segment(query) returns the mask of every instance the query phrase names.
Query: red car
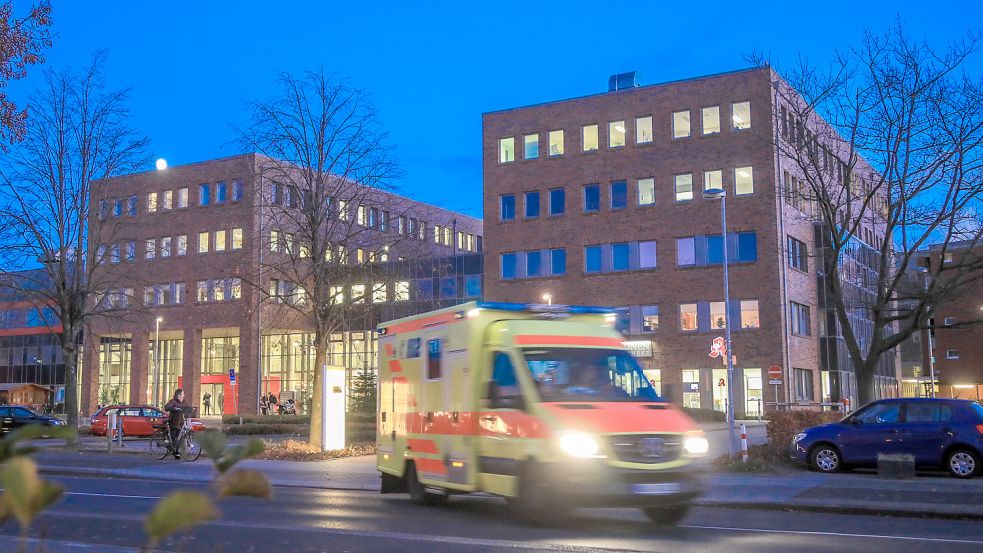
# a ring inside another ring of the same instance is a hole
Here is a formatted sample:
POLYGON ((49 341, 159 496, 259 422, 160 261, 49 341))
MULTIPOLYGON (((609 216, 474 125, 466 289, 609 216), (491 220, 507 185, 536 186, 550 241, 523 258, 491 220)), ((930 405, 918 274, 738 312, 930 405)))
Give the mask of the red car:
MULTIPOLYGON (((93 435, 105 436, 107 430, 108 412, 115 411, 121 414, 123 421, 123 436, 151 436, 154 430, 152 426, 165 423, 168 417, 163 411, 154 407, 145 405, 112 405, 101 408, 93 416, 91 422, 91 430, 93 435)), ((199 432, 205 430, 205 425, 198 419, 191 419, 192 431, 199 432)))

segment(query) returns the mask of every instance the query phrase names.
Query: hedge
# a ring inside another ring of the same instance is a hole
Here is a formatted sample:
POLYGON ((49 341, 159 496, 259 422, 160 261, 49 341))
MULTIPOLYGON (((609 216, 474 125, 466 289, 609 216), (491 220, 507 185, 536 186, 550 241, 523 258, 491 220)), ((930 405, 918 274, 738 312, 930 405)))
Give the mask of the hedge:
POLYGON ((710 422, 726 422, 726 414, 722 412, 711 409, 682 407, 683 411, 697 422, 705 423, 710 422))
MULTIPOLYGON (((226 425, 222 431, 227 435, 296 435, 306 437, 310 431, 309 425, 287 424, 264 424, 250 423, 241 425, 237 424, 226 425)), ((376 437, 375 422, 367 423, 356 421, 348 421, 346 425, 346 441, 351 442, 375 441, 376 437)))
MULTIPOLYGON (((284 425, 310 425, 311 415, 241 415, 242 424, 261 424, 284 425)), ((375 413, 364 414, 360 413, 346 413, 346 420, 349 422, 368 423, 374 425, 376 420, 375 413)), ((240 422, 240 415, 226 414, 222 416, 222 423, 225 425, 238 425, 240 422)))
POLYGON ((841 412, 829 411, 791 410, 767 413, 767 435, 768 441, 766 445, 762 446, 764 454, 776 460, 785 459, 787 455, 787 450, 794 435, 810 427, 839 421, 844 416, 841 412))

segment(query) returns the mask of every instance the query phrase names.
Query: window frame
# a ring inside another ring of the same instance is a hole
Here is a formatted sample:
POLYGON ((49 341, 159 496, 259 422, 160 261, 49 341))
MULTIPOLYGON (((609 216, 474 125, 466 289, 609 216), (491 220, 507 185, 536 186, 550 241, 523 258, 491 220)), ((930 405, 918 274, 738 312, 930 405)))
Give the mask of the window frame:
POLYGON ((721 134, 720 111, 720 104, 716 105, 712 105, 701 107, 701 136, 712 136, 721 134), (716 124, 717 128, 715 131, 707 132, 707 114, 708 110, 716 110, 716 124))
POLYGON ((692 128, 693 124, 691 114, 692 110, 687 108, 688 109, 675 111, 671 112, 671 136, 672 140, 680 140, 692 137, 692 128), (685 134, 678 134, 677 123, 677 116, 686 113, 686 130, 685 134))
POLYGON ((646 144, 650 144, 654 142, 654 119, 652 115, 635 116, 635 133, 636 137, 635 142, 636 145, 646 144), (645 120, 648 120, 648 140, 643 140, 640 131, 644 126, 638 123, 645 120))
POLYGON ((581 126, 581 153, 587 153, 599 151, 599 124, 594 123, 592 124, 586 124, 581 126), (587 147, 587 130, 593 127, 594 136, 593 138, 595 143, 593 148, 589 149, 587 147))

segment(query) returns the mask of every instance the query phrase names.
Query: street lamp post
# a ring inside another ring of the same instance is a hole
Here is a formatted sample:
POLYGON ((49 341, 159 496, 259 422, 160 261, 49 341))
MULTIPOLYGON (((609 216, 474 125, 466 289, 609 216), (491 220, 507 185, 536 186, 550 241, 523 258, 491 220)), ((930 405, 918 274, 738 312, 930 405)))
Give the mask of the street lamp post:
MULTIPOLYGON (((927 334, 929 354, 930 382, 930 397, 935 398, 936 394, 935 365, 935 356, 932 333, 933 329, 929 328, 927 334)), ((916 271, 922 274, 924 291, 927 295, 929 288, 929 281, 930 273, 928 268, 924 267, 916 267, 916 271)))
POLYGON ((156 319, 154 359, 154 390, 153 394, 154 406, 160 406, 160 372, 159 368, 160 344, 159 334, 160 324, 163 319, 159 315, 156 319))
POLYGON ((729 454, 732 459, 736 451, 736 441, 734 413, 733 388, 734 377, 733 372, 733 355, 731 339, 731 330, 729 284, 728 249, 726 213, 726 191, 721 188, 712 188, 703 190, 703 198, 710 200, 721 199, 722 243, 722 252, 724 287, 724 306, 727 374, 727 416, 729 423, 729 454))
POLYGON ((552 294, 551 294, 548 293, 543 295, 543 299, 546 300, 548 305, 551 305, 552 303, 552 294))

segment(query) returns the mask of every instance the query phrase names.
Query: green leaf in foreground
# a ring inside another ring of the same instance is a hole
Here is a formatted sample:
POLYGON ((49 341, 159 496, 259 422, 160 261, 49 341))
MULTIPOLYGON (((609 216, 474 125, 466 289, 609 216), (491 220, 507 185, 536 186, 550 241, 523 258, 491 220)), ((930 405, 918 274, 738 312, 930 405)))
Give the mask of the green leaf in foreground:
POLYGON ((145 528, 150 540, 150 548, 154 547, 164 539, 174 533, 218 518, 219 512, 210 498, 206 495, 195 491, 179 490, 168 495, 159 502, 145 520, 145 528))
POLYGON ((272 499, 272 488, 268 479, 259 471, 248 469, 237 469, 224 474, 220 477, 218 494, 220 498, 236 496, 243 497, 253 497, 263 499, 272 499))
POLYGON ((11 517, 16 518, 23 529, 27 528, 39 514, 62 496, 64 489, 59 485, 43 480, 38 477, 36 464, 26 457, 16 457, 7 461, 0 470, 0 481, 5 489, 0 497, 0 516, 4 519, 11 517))

